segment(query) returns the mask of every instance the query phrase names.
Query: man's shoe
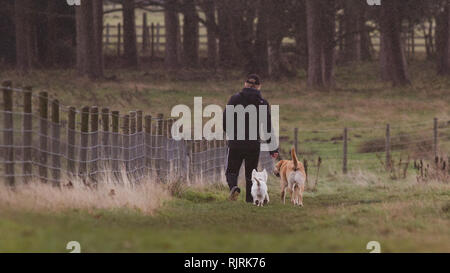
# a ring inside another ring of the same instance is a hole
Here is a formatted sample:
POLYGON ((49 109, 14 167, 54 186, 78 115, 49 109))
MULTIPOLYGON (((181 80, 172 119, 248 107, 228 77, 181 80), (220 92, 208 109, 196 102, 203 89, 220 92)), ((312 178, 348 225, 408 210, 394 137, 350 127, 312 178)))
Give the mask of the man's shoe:
POLYGON ((234 201, 236 201, 241 191, 239 187, 235 186, 230 190, 230 193, 229 200, 234 201))

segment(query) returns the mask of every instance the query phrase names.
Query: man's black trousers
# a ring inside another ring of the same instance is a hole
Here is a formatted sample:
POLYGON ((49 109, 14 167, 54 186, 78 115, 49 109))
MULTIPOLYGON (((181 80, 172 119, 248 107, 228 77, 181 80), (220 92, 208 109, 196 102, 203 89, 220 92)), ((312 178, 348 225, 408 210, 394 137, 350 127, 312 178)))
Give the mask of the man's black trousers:
POLYGON ((256 149, 250 149, 234 148, 228 148, 226 175, 227 182, 231 191, 233 187, 238 185, 238 179, 239 171, 243 161, 245 161, 245 167, 246 189, 246 202, 253 202, 253 199, 251 195, 252 179, 252 171, 258 167, 259 156, 260 152, 259 147, 256 149))

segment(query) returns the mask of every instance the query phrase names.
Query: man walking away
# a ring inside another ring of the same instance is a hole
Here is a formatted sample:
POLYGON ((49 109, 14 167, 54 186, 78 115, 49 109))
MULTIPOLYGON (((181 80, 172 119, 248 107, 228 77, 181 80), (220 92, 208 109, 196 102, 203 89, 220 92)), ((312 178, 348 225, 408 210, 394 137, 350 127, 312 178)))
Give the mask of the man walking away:
MULTIPOLYGON (((242 105, 245 108, 250 105, 255 105, 257 114, 256 139, 251 139, 249 129, 249 113, 245 113, 245 139, 238 139, 237 135, 238 131, 238 122, 244 122, 244 120, 238 120, 236 111, 234 114, 234 128, 227 128, 227 111, 226 107, 223 116, 223 129, 227 132, 228 140, 228 150, 226 172, 226 179, 230 189, 230 200, 236 201, 241 191, 238 185, 238 175, 243 161, 245 161, 246 197, 246 202, 252 203, 253 199, 251 195, 251 189, 252 185, 251 176, 253 169, 257 169, 259 159, 261 142, 259 134, 260 120, 259 106, 263 105, 267 106, 267 126, 264 124, 268 132, 272 132, 272 129, 269 103, 260 95, 261 83, 259 75, 251 74, 245 82, 244 89, 231 97, 227 105, 234 106, 242 105), (231 136, 231 129, 234 129, 234 136, 231 136)), ((274 158, 278 158, 278 149, 269 153, 274 158)))

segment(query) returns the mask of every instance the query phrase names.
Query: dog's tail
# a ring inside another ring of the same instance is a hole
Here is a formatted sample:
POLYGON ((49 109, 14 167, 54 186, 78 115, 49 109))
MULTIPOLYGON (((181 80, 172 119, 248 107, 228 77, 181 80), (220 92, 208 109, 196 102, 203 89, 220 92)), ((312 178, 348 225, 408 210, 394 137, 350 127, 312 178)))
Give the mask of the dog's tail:
POLYGON ((295 148, 292 148, 291 151, 292 160, 294 165, 294 171, 298 170, 298 162, 296 154, 295 148))

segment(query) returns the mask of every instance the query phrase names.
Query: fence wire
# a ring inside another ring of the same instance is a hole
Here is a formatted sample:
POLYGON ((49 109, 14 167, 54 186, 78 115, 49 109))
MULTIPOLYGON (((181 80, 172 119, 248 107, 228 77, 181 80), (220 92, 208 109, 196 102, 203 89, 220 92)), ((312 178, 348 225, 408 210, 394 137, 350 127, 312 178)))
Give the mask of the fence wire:
MULTIPOLYGON (((171 120, 156 118, 152 118, 150 128, 146 128, 134 118, 130 119, 130 115, 118 115, 119 124, 113 124, 112 113, 107 113, 106 117, 100 112, 96 118, 91 112, 83 127, 82 117, 83 112, 58 103, 59 122, 52 122, 52 101, 41 94, 32 94, 32 112, 27 113, 22 110, 24 106, 24 90, 16 88, 2 88, 12 92, 13 98, 11 110, 0 110, 0 119, 3 123, 0 132, 3 136, 0 141, 1 160, 0 165, 0 177, 7 180, 21 180, 25 182, 36 179, 57 184, 67 183, 73 179, 80 179, 87 183, 96 183, 106 176, 112 177, 120 181, 126 178, 133 183, 150 179, 162 182, 181 179, 187 183, 224 183, 227 149, 225 141, 196 141, 176 140, 172 138, 168 129, 171 120), (43 97, 46 101, 48 109, 46 118, 42 116, 40 102, 43 97), (123 132, 103 130, 104 124, 104 117, 109 128, 121 128, 123 132), (70 110, 76 116, 71 127, 69 119, 70 110), (94 124, 98 118, 98 125, 94 124)), ((270 171, 274 167, 269 153, 262 152, 260 165, 270 171)))
MULTIPOLYGON (((225 141, 178 141, 172 138, 169 129, 171 120, 159 118, 137 117, 135 112, 126 115, 110 112, 98 112, 98 116, 93 115, 93 108, 87 109, 87 119, 82 118, 84 112, 58 103, 57 113, 52 112, 52 106, 54 102, 41 93, 29 95, 32 108, 26 110, 25 89, 1 88, 10 92, 10 103, 5 103, 9 96, 4 96, 4 110, 0 111, 1 130, 0 147, 1 156, 0 167, 0 177, 10 182, 16 180, 28 181, 34 179, 57 183, 70 181, 75 178, 81 179, 87 183, 96 183, 106 176, 112 177, 121 182, 124 178, 136 183, 148 179, 159 181, 180 180, 190 183, 224 183, 227 149, 225 141), (40 104, 44 100, 48 110, 44 116, 40 104), (54 115, 58 115, 59 122, 52 122, 54 115), (73 114, 73 121, 68 117, 73 114)), ((450 122, 442 121, 436 124, 430 121, 390 126, 389 137, 389 154, 387 154, 386 127, 381 126, 348 128, 348 138, 344 139, 343 130, 338 128, 300 129, 298 157, 307 164, 310 174, 315 174, 319 166, 333 173, 348 168, 375 170, 381 169, 392 159, 406 161, 422 159, 432 159, 437 154, 449 162, 450 140, 450 122), (348 147, 344 151, 345 141, 348 147)), ((273 160, 268 152, 260 152, 259 168, 272 172, 274 165, 273 160)), ((290 157, 288 151, 282 151, 282 156, 290 157)))

